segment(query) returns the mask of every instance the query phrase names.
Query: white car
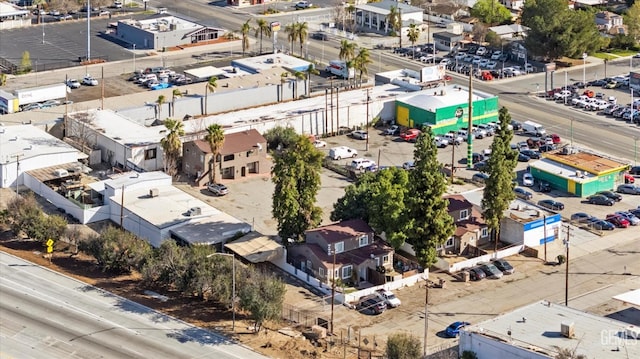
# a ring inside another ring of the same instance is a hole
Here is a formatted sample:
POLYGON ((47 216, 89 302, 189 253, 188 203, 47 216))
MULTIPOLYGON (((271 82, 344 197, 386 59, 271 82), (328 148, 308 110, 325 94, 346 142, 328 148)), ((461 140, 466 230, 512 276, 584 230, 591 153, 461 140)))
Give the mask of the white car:
POLYGON ((409 170, 415 168, 415 164, 414 161, 408 161, 404 163, 403 162, 402 168, 406 170, 409 170))
POLYGON ((472 64, 478 64, 484 59, 480 56, 475 56, 472 60, 472 64))
POLYGON ((585 95, 581 95, 581 96, 574 98, 571 100, 571 104, 575 106, 579 105, 577 104, 584 101, 588 99, 589 99, 589 97, 585 95))
POLYGON ((523 186, 530 187, 532 187, 534 184, 534 180, 533 176, 529 173, 525 173, 523 176, 522 181, 523 186))
POLYGON ((364 158, 356 158, 358 159, 354 159, 351 163, 351 167, 357 169, 365 169, 376 166, 376 164, 374 161, 364 158))
POLYGON ((295 9, 306 9, 311 7, 313 5, 307 1, 299 1, 294 5, 295 9))
POLYGON ((525 66, 524 70, 526 73, 530 73, 535 71, 535 69, 533 65, 529 63, 526 63, 525 66))
POLYGON ((495 69, 497 66, 497 62, 495 61, 489 61, 486 66, 487 69, 495 69))
POLYGON ((459 53, 454 56, 454 59, 460 61, 464 60, 467 55, 466 53, 459 53))
POLYGON ((418 59, 422 62, 425 63, 432 61, 434 58, 434 56, 432 55, 428 55, 426 56, 422 56, 418 59))
POLYGON ((486 48, 481 46, 477 49, 476 54, 480 56, 484 56, 487 52, 487 49, 486 48))
POLYGON ((351 132, 351 137, 353 137, 355 139, 359 139, 363 140, 368 138, 368 135, 367 131, 360 130, 356 130, 356 131, 351 132))
POLYGON ((84 85, 93 86, 97 86, 98 84, 98 80, 89 75, 87 75, 83 78, 82 83, 84 85))
POLYGON ((319 140, 315 140, 313 143, 314 147, 317 148, 323 148, 327 146, 327 143, 324 141, 319 140))
POLYGON ((493 53, 491 57, 492 60, 497 60, 502 56, 502 52, 501 51, 497 51, 493 53))
POLYGON ((568 90, 563 90, 554 94, 554 99, 557 100, 563 100, 568 98, 571 96, 572 92, 568 90))
POLYGON ((478 65, 481 67, 486 67, 488 65, 489 61, 488 59, 483 59, 479 61, 478 65))
POLYGON ((452 59, 448 58, 443 58, 440 62, 441 65, 445 65, 445 66, 451 63, 452 63, 452 59))
POLYGON ((395 308, 401 305, 401 302, 392 292, 385 289, 379 289, 376 293, 381 299, 385 301, 385 304, 389 307, 395 308))
POLYGON ((66 85, 70 88, 72 89, 76 89, 80 87, 81 87, 81 83, 76 79, 70 79, 66 81, 66 85))

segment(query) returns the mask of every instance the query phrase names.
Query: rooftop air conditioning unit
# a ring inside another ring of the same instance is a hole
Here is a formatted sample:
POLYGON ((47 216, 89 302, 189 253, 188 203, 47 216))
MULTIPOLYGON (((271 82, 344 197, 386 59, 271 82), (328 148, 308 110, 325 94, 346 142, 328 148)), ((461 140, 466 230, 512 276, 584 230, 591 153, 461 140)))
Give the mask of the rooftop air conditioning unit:
POLYGON ((562 322, 561 325, 561 333, 564 337, 568 338, 572 338, 575 336, 575 332, 574 323, 568 323, 562 322))
POLYGON ((194 208, 190 208, 187 214, 188 216, 192 216, 201 215, 201 207, 192 207, 194 208))
POLYGON ((579 178, 580 176, 581 178, 581 171, 577 170, 575 173, 575 176, 579 178))
POLYGON ((149 197, 154 198, 154 197, 158 197, 159 195, 159 190, 156 188, 154 188, 149 190, 149 197))
POLYGON ((625 328, 625 334, 627 338, 631 338, 633 339, 640 340, 640 328, 630 325, 629 327, 625 328))
POLYGON ((54 170, 54 175, 59 178, 66 177, 70 174, 69 173, 66 169, 58 169, 54 170))

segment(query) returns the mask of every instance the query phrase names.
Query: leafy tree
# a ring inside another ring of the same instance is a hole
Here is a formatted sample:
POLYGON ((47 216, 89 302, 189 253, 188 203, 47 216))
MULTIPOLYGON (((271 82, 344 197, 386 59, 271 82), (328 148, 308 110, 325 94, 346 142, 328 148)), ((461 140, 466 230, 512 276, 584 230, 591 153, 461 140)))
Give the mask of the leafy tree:
POLYGON ((632 6, 631 4, 624 15, 624 23, 627 27, 628 33, 635 43, 634 45, 640 42, 640 1, 635 1, 632 6))
POLYGON ((296 23, 295 30, 296 38, 298 39, 300 46, 300 57, 302 58, 304 57, 303 52, 303 46, 306 41, 308 37, 309 28, 307 22, 303 22, 301 23, 296 23))
POLYGON ((489 176, 485 182, 485 187, 482 202, 483 212, 483 216, 488 226, 493 232, 496 249, 499 239, 500 222, 504 212, 515 198, 513 178, 514 180, 514 171, 517 164, 517 152, 510 147, 511 140, 513 139, 513 130, 509 129, 511 117, 507 109, 503 106, 499 111, 499 123, 500 127, 494 137, 491 147, 491 155, 487 161, 487 172, 489 176))
POLYGON ((63 217, 59 215, 53 214, 55 215, 44 216, 44 215, 40 217, 41 222, 42 232, 35 238, 41 242, 45 243, 48 239, 52 239, 56 241, 60 239, 66 231, 68 224, 67 220, 63 217))
POLYGON ((565 51, 562 55, 573 58, 580 58, 584 52, 592 53, 601 49, 603 43, 602 38, 595 23, 595 14, 591 11, 572 11, 566 22, 566 35, 564 38, 564 45, 565 51))
POLYGON ((181 145, 182 145, 181 137, 185 135, 184 126, 183 122, 179 120, 169 118, 164 121, 164 125, 168 132, 166 136, 160 141, 164 154, 164 169, 167 174, 174 176, 177 172, 177 165, 180 154, 181 145))
POLYGON ((386 357, 389 359, 418 359, 422 358, 422 349, 421 351, 422 344, 419 338, 411 334, 405 333, 393 333, 388 337, 386 347, 386 357))
POLYGON ((636 42, 633 37, 629 35, 617 34, 612 38, 604 38, 603 36, 603 39, 610 39, 610 44, 608 45, 612 48, 625 49, 633 48, 636 44, 636 42))
POLYGON ((405 202, 408 195, 408 172, 400 168, 392 167, 387 169, 373 173, 367 173, 359 178, 356 183, 348 186, 345 190, 345 195, 338 200, 330 217, 332 221, 338 221, 359 218, 367 222, 378 233, 385 233, 387 241, 397 249, 403 244, 406 237, 402 225, 406 209, 405 202))
POLYGON ((474 41, 480 42, 484 42, 486 36, 488 32, 488 29, 484 24, 480 23, 475 23, 473 26, 472 30, 472 34, 474 41))
POLYGON ((280 318, 286 289, 284 283, 277 277, 271 274, 253 269, 248 271, 244 274, 242 284, 239 288, 238 295, 241 309, 251 312, 250 317, 254 321, 257 334, 259 332, 264 322, 270 320, 276 320, 280 318))
POLYGON ((478 18, 484 23, 492 26, 498 24, 504 24, 510 22, 512 16, 509 10, 497 0, 478 0, 470 10, 471 16, 478 18))
POLYGON ((489 42, 490 46, 497 48, 503 47, 502 46, 502 39, 498 34, 493 31, 490 30, 486 32, 485 38, 485 42, 489 42))
POLYGON ((461 359, 478 359, 478 357, 476 353, 472 351, 466 350, 462 352, 461 359))
POLYGON ((587 356, 580 354, 577 353, 577 348, 572 349, 557 347, 559 346, 553 346, 553 348, 557 350, 557 354, 554 357, 554 359, 587 359, 587 356))
POLYGON ((250 23, 251 19, 249 19, 242 25, 240 30, 242 42, 242 54, 243 58, 245 56, 245 52, 249 50, 250 46, 249 35, 250 30, 251 32, 251 27, 250 23))
POLYGON ((179 246, 176 241, 171 240, 163 241, 160 247, 154 250, 152 254, 145 263, 141 271, 143 282, 147 285, 156 286, 182 291, 188 286, 182 281, 186 277, 186 273, 190 256, 190 247, 179 246))
POLYGON ((0 73, 0 87, 5 86, 7 83, 8 76, 4 73, 0 73))
POLYGON ((37 228, 41 222, 42 211, 34 196, 30 194, 28 195, 11 199, 7 204, 9 226, 14 234, 18 236, 21 232, 29 237, 34 239, 37 232, 37 228))
POLYGON ((20 69, 21 74, 22 73, 28 73, 32 71, 32 64, 29 51, 24 51, 22 54, 20 69))
POLYGON ((297 141, 299 136, 293 127, 286 127, 278 126, 266 131, 263 135, 267 141, 267 145, 268 149, 272 151, 279 150, 283 150, 292 147, 297 141))
POLYGON ((360 86, 362 86, 362 81, 363 75, 368 75, 368 66, 373 62, 370 57, 370 53, 368 49, 364 48, 360 48, 359 52, 353 61, 354 67, 359 73, 359 78, 360 86))
POLYGON ((315 206, 316 196, 320 187, 320 177, 319 173, 321 169, 323 154, 314 147, 309 139, 304 136, 299 136, 292 146, 274 155, 274 165, 272 171, 272 180, 275 185, 275 190, 272 198, 273 202, 272 213, 278 224, 278 234, 286 247, 289 243, 289 240, 298 241, 302 240, 305 231, 320 224, 322 211, 320 207, 315 206))
POLYGON ((410 26, 407 33, 407 36, 412 45, 413 49, 413 57, 415 57, 415 46, 414 48, 415 43, 419 38, 421 31, 421 29, 415 24, 410 24, 410 26))
POLYGON ((213 76, 211 77, 210 77, 206 83, 205 88, 205 115, 209 114, 208 113, 208 93, 209 91, 214 92, 217 87, 218 87, 217 82, 217 77, 213 76))
POLYGON ((157 111, 158 119, 161 119, 161 112, 163 104, 166 102, 166 97, 163 95, 159 95, 156 101, 157 111))
POLYGON ((271 29, 270 25, 265 19, 261 18, 260 18, 256 20, 257 26, 255 29, 255 36, 261 35, 260 36, 260 56, 263 52, 263 35, 270 36, 271 34, 271 29))
POLYGON ((101 232, 100 236, 95 236, 80 244, 80 250, 92 256, 96 259, 98 265, 104 271, 108 271, 118 273, 130 273, 133 269, 140 270, 151 253, 152 248, 147 241, 138 238, 129 232, 118 229, 111 226, 101 232))
POLYGON ((215 183, 216 175, 215 164, 218 158, 220 151, 223 147, 225 138, 224 133, 222 127, 218 124, 212 124, 206 128, 207 133, 205 137, 205 140, 209 145, 212 155, 211 159, 209 163, 209 176, 211 183, 215 183))
POLYGON ((418 136, 414 152, 414 159, 415 169, 409 172, 409 194, 406 204, 408 213, 404 217, 407 222, 405 231, 406 241, 412 245, 418 259, 426 269, 437 260, 436 247, 445 243, 453 234, 455 230, 453 219, 448 213, 448 201, 442 197, 446 190, 447 182, 441 170, 442 166, 437 159, 437 149, 434 144, 432 130, 428 127, 418 136))

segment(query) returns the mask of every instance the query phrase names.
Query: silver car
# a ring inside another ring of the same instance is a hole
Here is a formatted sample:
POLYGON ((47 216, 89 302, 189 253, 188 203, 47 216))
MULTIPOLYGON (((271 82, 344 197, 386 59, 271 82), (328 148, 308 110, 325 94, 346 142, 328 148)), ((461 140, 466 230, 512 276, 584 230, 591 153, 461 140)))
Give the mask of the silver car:
POLYGON ((617 192, 619 193, 628 194, 639 195, 640 193, 640 187, 630 184, 622 184, 617 187, 617 192))

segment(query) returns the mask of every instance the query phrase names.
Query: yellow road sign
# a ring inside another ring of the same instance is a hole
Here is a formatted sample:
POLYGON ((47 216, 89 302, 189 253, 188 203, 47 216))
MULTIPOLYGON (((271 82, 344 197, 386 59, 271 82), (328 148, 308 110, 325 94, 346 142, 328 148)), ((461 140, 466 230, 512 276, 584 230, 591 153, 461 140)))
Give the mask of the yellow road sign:
POLYGON ((53 251, 53 246, 47 246, 47 253, 52 253, 53 251))
POLYGON ((51 246, 55 243, 54 242, 52 239, 48 239, 46 242, 46 245, 50 247, 51 246))

